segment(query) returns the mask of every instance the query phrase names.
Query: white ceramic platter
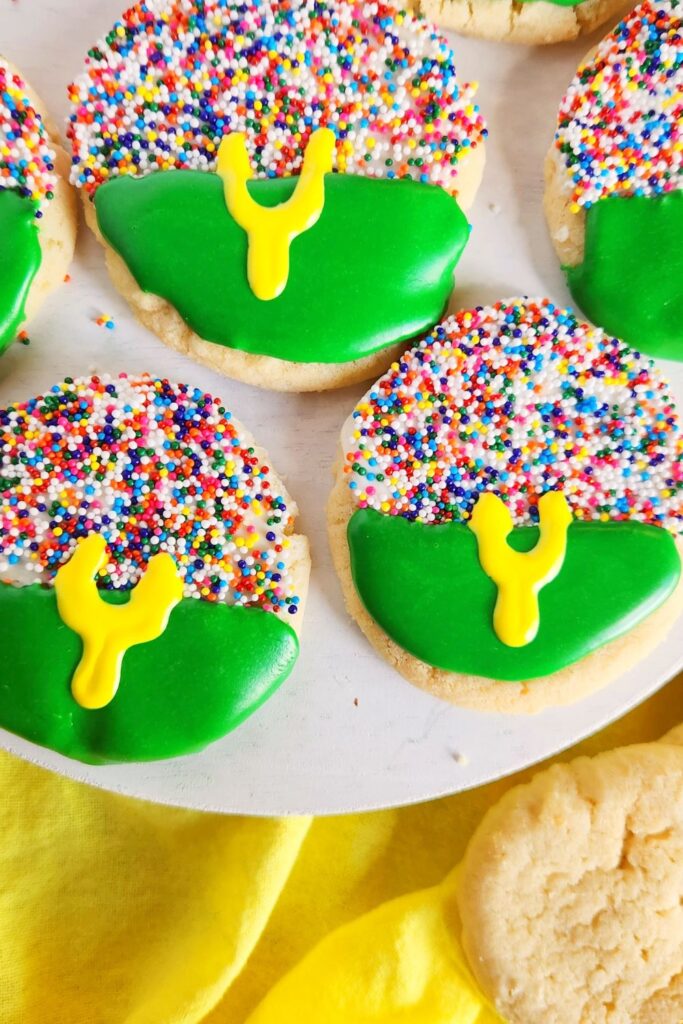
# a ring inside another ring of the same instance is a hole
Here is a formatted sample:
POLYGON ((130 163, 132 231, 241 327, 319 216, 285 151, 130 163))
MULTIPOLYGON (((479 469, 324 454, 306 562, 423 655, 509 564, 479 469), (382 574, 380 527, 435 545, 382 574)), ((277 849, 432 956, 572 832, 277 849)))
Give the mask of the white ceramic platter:
MULTIPOLYGON (((412 687, 380 660, 345 612, 327 546, 324 511, 341 424, 364 389, 360 387, 326 395, 288 396, 269 394, 224 379, 171 352, 136 322, 109 282, 98 245, 83 226, 70 282, 57 292, 31 327, 31 346, 16 345, 0 361, 0 404, 28 397, 71 374, 146 370, 199 386, 221 397, 267 449, 302 510, 298 526, 311 538, 314 566, 300 661, 282 689, 242 727, 201 754, 153 764, 87 767, 0 731, 0 742, 6 749, 65 775, 117 792, 184 807, 254 814, 333 813, 403 804, 451 793, 515 771, 571 744, 630 709, 683 667, 683 622, 677 623, 669 638, 646 662, 588 700, 531 717, 480 714, 454 708, 412 687), (117 326, 112 332, 94 324, 101 313, 112 314, 117 326)), ((522 293, 569 301, 541 214, 542 162, 552 134, 557 103, 591 39, 565 46, 531 49, 454 39, 461 75, 481 82, 480 101, 491 128, 484 182, 471 215, 473 236, 459 267, 454 306, 468 306, 522 293)), ((23 71, 59 119, 66 114, 66 85, 77 72, 88 48, 112 26, 125 0, 5 0, 0 11, 0 51, 23 71)), ((666 365, 677 395, 683 404, 683 366, 666 365)))

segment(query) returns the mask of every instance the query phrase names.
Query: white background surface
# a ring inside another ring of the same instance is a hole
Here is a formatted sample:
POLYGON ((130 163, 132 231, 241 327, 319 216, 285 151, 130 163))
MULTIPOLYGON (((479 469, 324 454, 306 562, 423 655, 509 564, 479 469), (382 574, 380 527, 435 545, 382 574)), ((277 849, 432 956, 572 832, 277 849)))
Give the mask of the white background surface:
MULTIPOLYGON (((31 346, 15 345, 0 361, 0 403, 27 398, 63 378, 93 372, 148 371, 199 386, 221 397, 268 451, 302 510, 297 528, 311 538, 314 566, 299 663, 280 691, 242 727, 201 754, 148 765, 88 767, 0 731, 0 743, 9 750, 72 777, 127 794, 186 807, 257 814, 329 813, 401 804, 450 793, 511 772, 567 746, 626 711, 683 667, 683 623, 678 622, 668 641, 646 663, 586 701, 531 717, 488 715, 456 709, 412 687, 380 660, 345 612, 327 546, 324 510, 341 426, 364 387, 321 395, 285 396, 265 393, 220 377, 171 352, 136 322, 107 279, 100 247, 82 225, 71 282, 58 291, 30 327, 31 346), (113 315, 117 328, 111 332, 93 323, 102 312, 113 315)), ((490 128, 485 179, 470 217, 474 231, 458 269, 454 306, 467 306, 523 293, 569 301, 541 214, 542 162, 552 136, 558 102, 582 55, 602 32, 567 46, 532 49, 454 39, 461 77, 480 81, 479 99, 490 128)), ((0 0, 0 50, 32 83, 61 125, 66 114, 66 85, 78 71, 87 50, 118 18, 126 0, 0 0)), ((680 399, 683 394, 683 367, 666 364, 680 399)))

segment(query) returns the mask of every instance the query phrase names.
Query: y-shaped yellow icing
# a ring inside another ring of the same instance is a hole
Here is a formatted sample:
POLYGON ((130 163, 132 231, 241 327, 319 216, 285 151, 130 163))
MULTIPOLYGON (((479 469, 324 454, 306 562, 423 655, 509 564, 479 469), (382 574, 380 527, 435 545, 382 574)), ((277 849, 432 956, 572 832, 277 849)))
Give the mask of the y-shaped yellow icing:
POLYGON ((324 203, 324 176, 332 170, 336 136, 331 129, 321 128, 312 133, 305 151, 302 169, 293 194, 286 202, 271 208, 261 206, 250 195, 246 184, 252 177, 244 134, 232 133, 224 138, 218 150, 217 171, 223 182, 226 205, 233 219, 244 229, 248 236, 247 277, 252 291, 260 300, 270 300, 281 294, 286 285, 289 272, 289 249, 293 239, 314 225, 322 211, 324 203))
POLYGON ((558 575, 565 558, 568 528, 573 518, 564 495, 559 492, 549 492, 539 499, 540 537, 534 549, 524 553, 515 551, 507 544, 507 538, 513 528, 512 518, 503 501, 491 492, 486 492, 478 500, 468 525, 477 538, 480 563, 485 572, 496 584, 498 593, 493 620, 494 630, 501 641, 511 647, 521 647, 533 641, 539 629, 538 592, 558 575))
POLYGON ((54 582, 59 614, 66 625, 79 634, 83 642, 83 654, 72 680, 71 688, 74 699, 83 707, 90 709, 102 708, 112 700, 118 687, 123 656, 129 647, 156 639, 166 628, 171 611, 182 598, 183 584, 173 559, 168 553, 161 553, 150 559, 147 570, 133 590, 128 604, 116 606, 105 603, 98 592, 94 578, 107 560, 105 539, 96 533, 80 540, 70 561, 59 569, 54 582))

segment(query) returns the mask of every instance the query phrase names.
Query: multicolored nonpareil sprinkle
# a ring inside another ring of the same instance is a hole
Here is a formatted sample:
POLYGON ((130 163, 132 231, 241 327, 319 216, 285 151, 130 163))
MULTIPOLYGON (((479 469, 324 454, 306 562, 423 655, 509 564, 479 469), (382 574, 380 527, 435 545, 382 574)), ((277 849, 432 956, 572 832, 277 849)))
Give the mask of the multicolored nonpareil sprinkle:
POLYGON ((0 59, 0 190, 14 190, 36 204, 36 217, 40 218, 47 202, 53 198, 57 180, 54 170, 55 158, 43 121, 33 106, 27 94, 27 87, 21 78, 0 59))
POLYGON ((577 520, 636 520, 683 533, 683 439, 667 383, 648 359, 547 301, 510 300, 448 318, 386 373, 359 404, 343 430, 346 474, 357 506, 430 524, 468 519, 482 491, 492 491, 505 501, 517 526, 537 522, 539 496, 550 490, 562 490, 577 520))
POLYGON ((128 589, 138 581, 152 555, 165 550, 173 556, 183 577, 185 596, 295 615, 299 601, 290 584, 287 529, 293 516, 270 471, 247 440, 240 438, 228 412, 214 398, 198 390, 147 377, 122 377, 115 379, 104 377, 64 381, 42 396, 0 410, 0 576, 24 583, 51 583, 60 565, 69 559, 78 539, 94 532, 106 537, 110 558, 97 583, 105 589, 128 589))
POLYGON ((417 178, 457 190, 458 163, 487 133, 474 97, 475 85, 458 83, 451 47, 425 23, 384 3, 307 0, 147 0, 130 8, 105 39, 89 52, 85 70, 68 90, 73 107, 68 130, 74 156, 72 182, 93 194, 100 185, 118 175, 141 175, 166 168, 214 170, 220 138, 236 130, 245 133, 252 168, 258 177, 279 177, 298 172, 309 136, 317 127, 330 126, 337 138, 336 167, 339 171, 373 176, 417 178))
POLYGON ((555 142, 573 189, 574 211, 586 207, 609 195, 636 196, 659 194, 683 188, 683 5, 680 0, 647 0, 635 8, 599 45, 589 61, 580 67, 561 104, 555 142))

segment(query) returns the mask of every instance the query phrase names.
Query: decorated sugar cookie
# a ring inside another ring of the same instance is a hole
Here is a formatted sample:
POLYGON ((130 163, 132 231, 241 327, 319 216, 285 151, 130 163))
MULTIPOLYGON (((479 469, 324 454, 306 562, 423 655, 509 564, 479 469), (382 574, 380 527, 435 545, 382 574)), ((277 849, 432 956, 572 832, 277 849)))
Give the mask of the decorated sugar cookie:
POLYGON ((68 131, 73 150, 72 182, 82 191, 90 224, 105 245, 111 276, 139 318, 168 344, 233 377, 278 390, 322 390, 366 378, 387 366, 402 344, 429 329, 441 317, 453 286, 453 272, 470 231, 463 211, 474 197, 483 166, 484 123, 474 100, 475 86, 458 82, 451 47, 426 24, 383 3, 336 0, 263 0, 240 3, 224 0, 147 0, 132 7, 87 57, 85 69, 70 88, 72 110, 68 131))
POLYGON ((71 190, 61 175, 68 172, 67 158, 46 125, 42 104, 14 68, 0 57, 0 239, 0 354, 5 351, 36 312, 49 293, 62 283, 73 254, 77 224, 76 206, 71 190))
POLYGON ((310 566, 306 539, 292 532, 297 509, 263 453, 219 401, 201 391, 152 377, 67 379, 36 398, 0 410, 0 702, 0 726, 69 756, 93 763, 147 760, 194 752, 233 729, 270 696, 290 672, 298 656, 298 637, 310 566))
POLYGON ((408 679, 451 701, 488 710, 532 711, 546 705, 568 703, 601 686, 646 655, 665 634, 683 606, 679 546, 683 523, 683 439, 668 385, 648 359, 547 301, 511 300, 451 316, 389 369, 360 401, 342 431, 343 459, 329 509, 331 543, 349 609, 373 644, 408 679))
POLYGON ((415 0, 414 6, 443 29, 451 29, 463 34, 488 39, 535 45, 568 41, 591 32, 604 23, 615 20, 632 6, 627 0, 415 0))
POLYGON ((546 213, 553 241, 574 299, 588 318, 648 354, 683 360, 683 100, 683 4, 678 0, 646 1, 635 8, 584 60, 562 101, 554 144, 546 161, 546 213))

